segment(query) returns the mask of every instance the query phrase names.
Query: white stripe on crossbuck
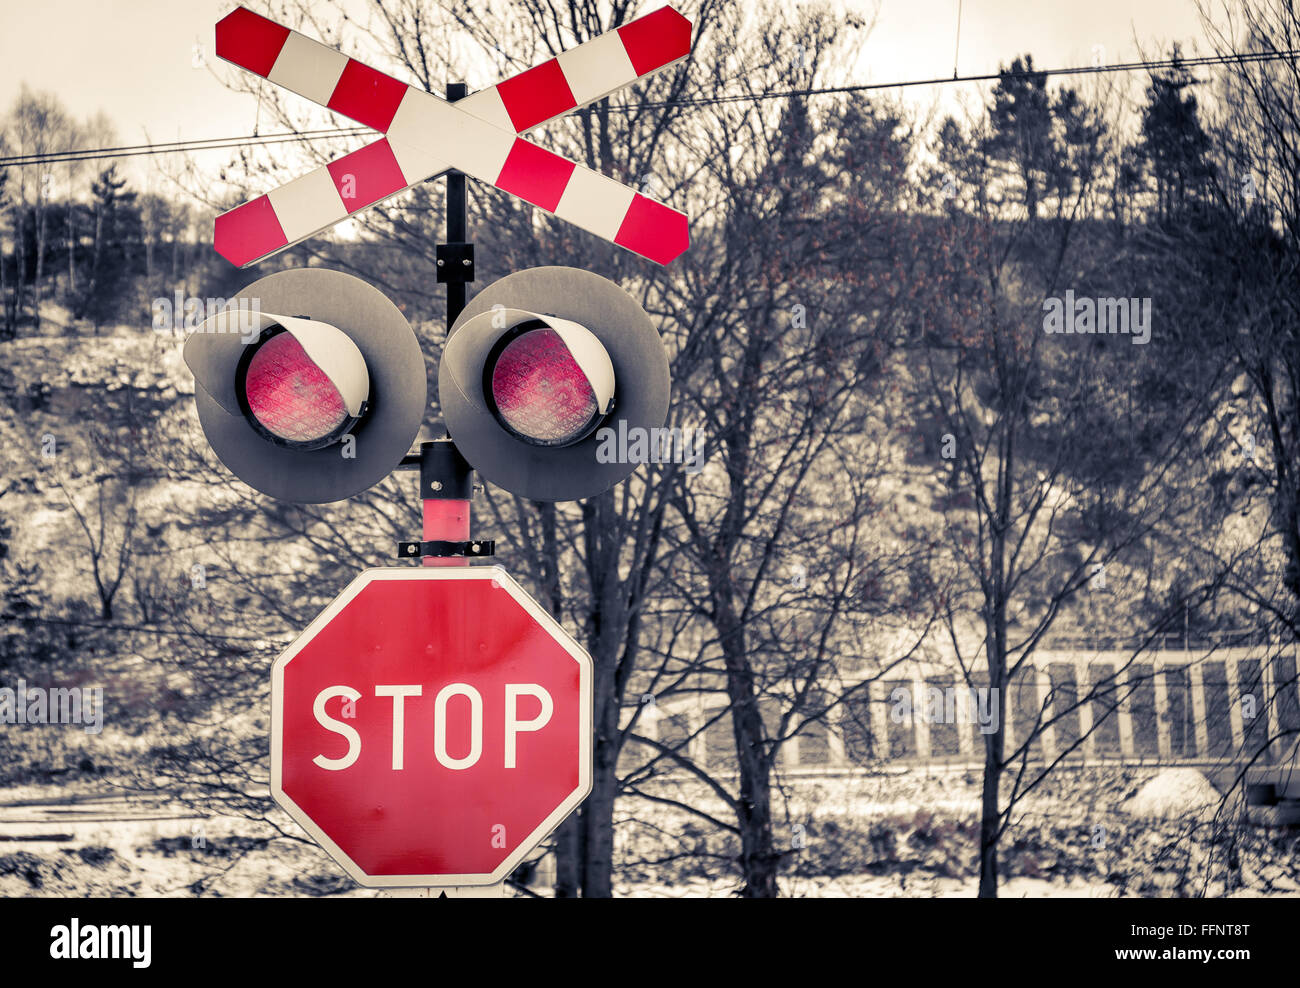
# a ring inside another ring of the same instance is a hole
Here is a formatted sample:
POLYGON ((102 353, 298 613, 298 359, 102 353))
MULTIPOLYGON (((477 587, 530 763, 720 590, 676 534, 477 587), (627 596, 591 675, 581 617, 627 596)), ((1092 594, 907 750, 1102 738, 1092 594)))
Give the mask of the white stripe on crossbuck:
POLYGON ((390 136, 387 142, 409 187, 419 180, 415 176, 430 178, 444 173, 452 169, 451 163, 421 147, 416 147, 396 141, 390 136))
POLYGON ((423 158, 438 164, 434 172, 450 167, 436 149, 453 149, 456 169, 490 184, 495 183, 516 139, 514 133, 500 128, 458 109, 453 105, 412 87, 407 89, 388 129, 388 139, 404 175, 410 182, 429 174, 429 169, 414 166, 408 169, 406 158, 423 158))
POLYGON ((478 118, 506 130, 515 130, 514 126, 498 91, 496 85, 472 94, 456 102, 457 108, 469 113, 478 118))
POLYGON ((636 81, 638 77, 618 32, 612 31, 558 55, 557 59, 578 107, 603 97, 636 81))
POLYGON ((270 82, 322 105, 327 105, 348 61, 347 55, 291 30, 267 78, 270 82))
MULTIPOLYGON (((388 136, 389 145, 403 175, 409 184, 424 176, 433 176, 450 170, 452 166, 442 155, 432 150, 429 143, 421 141, 413 145, 397 139, 394 127, 390 125, 388 136)), ((415 89, 408 89, 393 120, 394 125, 401 119, 404 132, 424 126, 436 126, 436 118, 429 108, 421 106, 412 96, 419 96, 415 89)))
POLYGON ((586 169, 575 169, 556 208, 556 214, 587 231, 612 241, 617 234, 635 194, 634 190, 602 174, 586 169))
POLYGON ((327 167, 322 166, 269 192, 268 196, 283 231, 290 242, 313 234, 346 218, 348 214, 327 167))

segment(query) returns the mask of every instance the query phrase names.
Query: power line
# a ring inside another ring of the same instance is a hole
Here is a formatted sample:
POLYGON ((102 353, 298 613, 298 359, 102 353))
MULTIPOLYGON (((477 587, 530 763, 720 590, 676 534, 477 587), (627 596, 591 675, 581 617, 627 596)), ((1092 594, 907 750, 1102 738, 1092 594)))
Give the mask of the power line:
MULTIPOLYGON (((1154 70, 1229 64, 1252 64, 1300 57, 1300 48, 1280 51, 1149 60, 1094 66, 995 72, 962 76, 944 77, 793 90, 611 105, 610 110, 621 112, 688 106, 700 106, 829 95, 840 95, 882 90, 961 83, 1154 70)), ((160 154, 193 152, 251 146, 263 146, 310 139, 361 135, 374 132, 358 126, 256 136, 223 138, 121 147, 65 151, 0 158, 0 167, 24 166, 160 154)))
POLYGON ((14 625, 26 622, 48 625, 82 627, 103 631, 143 633, 174 637, 194 637, 208 639, 261 642, 272 640, 288 640, 293 634, 265 635, 261 636, 220 634, 200 631, 179 631, 153 627, 146 625, 125 625, 30 616, 12 617, 14 625))
MULTIPOLYGON (((42 160, 62 160, 64 156, 85 155, 101 155, 126 156, 132 152, 154 149, 201 149, 205 145, 215 142, 229 142, 235 140, 249 140, 249 138, 226 138, 196 139, 159 144, 155 143, 84 150, 55 151, 32 155, 16 156, 0 160, 3 164, 20 164, 42 160)), ((322 136, 346 136, 368 132, 368 128, 357 126, 348 128, 324 128, 316 130, 289 132, 264 135, 253 135, 253 140, 271 140, 279 138, 294 138, 322 136)))
POLYGON ((179 153, 240 147, 252 145, 267 145, 327 137, 360 136, 371 132, 367 127, 332 128, 309 131, 280 133, 255 137, 238 137, 216 138, 199 141, 183 141, 166 144, 146 144, 127 147, 74 150, 41 154, 0 158, 0 167, 38 165, 158 154, 179 153))
POLYGON ((659 108, 685 104, 706 105, 833 94, 844 94, 889 89, 948 84, 955 82, 975 82, 1011 79, 1034 79, 1042 77, 1092 74, 1173 68, 1186 68, 1218 64, 1246 64, 1300 58, 1300 49, 1287 49, 1286 51, 1141 61, 1098 66, 1050 69, 1036 69, 1017 72, 1005 71, 971 75, 876 83, 868 83, 757 94, 740 94, 691 100, 652 102, 610 108, 620 110, 659 108))

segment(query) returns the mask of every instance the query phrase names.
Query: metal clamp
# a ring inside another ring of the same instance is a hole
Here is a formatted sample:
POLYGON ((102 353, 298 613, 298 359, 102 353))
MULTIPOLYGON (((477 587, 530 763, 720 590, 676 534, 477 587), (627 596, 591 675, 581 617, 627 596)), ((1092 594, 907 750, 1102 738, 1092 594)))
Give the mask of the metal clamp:
POLYGON ((436 244, 436 282, 441 283, 472 282, 476 280, 474 265, 474 244, 467 242, 453 242, 436 244))
POLYGON ((418 542, 399 542, 397 554, 399 558, 465 556, 470 558, 495 555, 495 540, 454 541, 431 540, 418 542))

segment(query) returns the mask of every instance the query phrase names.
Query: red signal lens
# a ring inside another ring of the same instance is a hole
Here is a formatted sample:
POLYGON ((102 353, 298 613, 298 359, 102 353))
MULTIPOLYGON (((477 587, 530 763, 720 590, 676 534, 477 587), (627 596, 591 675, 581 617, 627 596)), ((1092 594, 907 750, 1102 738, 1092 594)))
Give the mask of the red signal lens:
POLYGON ((308 356, 300 343, 290 332, 280 332, 265 340, 253 354, 248 364, 243 383, 248 409, 262 427, 275 437, 290 443, 311 443, 324 439, 341 428, 350 415, 342 396, 330 379, 308 356))
POLYGON ((538 445, 566 445, 584 437, 599 416, 598 402, 590 382, 557 332, 549 327, 527 330, 511 340, 500 353, 491 371, 491 395, 500 419, 519 436, 538 445))

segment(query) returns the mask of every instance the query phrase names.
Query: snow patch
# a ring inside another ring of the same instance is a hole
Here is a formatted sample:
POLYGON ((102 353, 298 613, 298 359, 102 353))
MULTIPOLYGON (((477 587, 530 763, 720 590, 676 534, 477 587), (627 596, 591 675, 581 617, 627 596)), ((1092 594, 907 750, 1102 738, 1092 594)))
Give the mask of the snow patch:
POLYGON ((1190 768, 1171 768, 1162 771, 1145 783, 1133 797, 1120 807, 1131 816, 1149 819, 1166 819, 1192 815, 1200 815, 1214 807, 1220 800, 1220 795, 1200 771, 1190 768))

